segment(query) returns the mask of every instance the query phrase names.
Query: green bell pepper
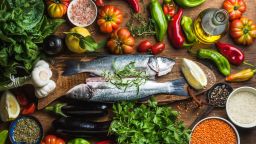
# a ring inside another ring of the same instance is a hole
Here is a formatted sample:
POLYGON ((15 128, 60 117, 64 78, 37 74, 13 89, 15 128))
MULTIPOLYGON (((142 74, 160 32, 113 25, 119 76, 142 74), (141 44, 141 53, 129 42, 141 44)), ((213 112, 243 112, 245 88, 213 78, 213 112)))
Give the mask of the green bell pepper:
POLYGON ((6 140, 8 136, 8 130, 3 130, 0 134, 0 144, 5 144, 6 140))
POLYGON ((186 8, 190 8, 198 6, 205 2, 207 0, 173 0, 181 7, 186 8))
POLYGON ((218 52, 213 50, 207 49, 200 49, 197 54, 197 57, 201 59, 208 59, 214 62, 220 72, 225 76, 231 75, 230 74, 231 70, 230 65, 228 60, 218 52))
POLYGON ((69 141, 67 144, 89 144, 91 143, 86 140, 82 138, 76 138, 74 139, 69 141))
POLYGON ((156 35, 158 41, 163 41, 164 37, 166 34, 168 25, 161 5, 158 0, 151 0, 150 6, 150 10, 152 18, 153 19, 155 23, 155 27, 156 35))
POLYGON ((181 24, 183 31, 184 32, 188 43, 195 43, 196 41, 196 37, 193 31, 193 22, 192 18, 185 16, 183 16, 181 22, 181 24))

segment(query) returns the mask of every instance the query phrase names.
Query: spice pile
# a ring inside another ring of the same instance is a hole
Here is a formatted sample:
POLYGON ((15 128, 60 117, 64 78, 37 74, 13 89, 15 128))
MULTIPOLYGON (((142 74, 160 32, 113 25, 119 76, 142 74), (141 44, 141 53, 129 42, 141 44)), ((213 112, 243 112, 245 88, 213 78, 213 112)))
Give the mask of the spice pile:
POLYGON ((198 124, 193 131, 191 137, 191 144, 237 144, 237 139, 236 134, 233 128, 226 122, 222 120, 218 119, 207 119, 198 124))

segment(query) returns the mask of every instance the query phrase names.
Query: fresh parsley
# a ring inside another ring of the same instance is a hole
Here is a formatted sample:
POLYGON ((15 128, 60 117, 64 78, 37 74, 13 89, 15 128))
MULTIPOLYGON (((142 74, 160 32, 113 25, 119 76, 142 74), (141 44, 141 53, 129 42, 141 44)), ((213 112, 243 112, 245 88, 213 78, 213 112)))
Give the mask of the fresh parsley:
POLYGON ((109 131, 109 133, 117 136, 117 142, 120 144, 185 144, 189 142, 190 129, 185 128, 182 121, 178 120, 178 112, 168 107, 162 106, 158 106, 156 100, 150 100, 148 104, 143 104, 138 106, 133 102, 123 102, 114 104, 113 109, 114 117, 111 125, 109 131))

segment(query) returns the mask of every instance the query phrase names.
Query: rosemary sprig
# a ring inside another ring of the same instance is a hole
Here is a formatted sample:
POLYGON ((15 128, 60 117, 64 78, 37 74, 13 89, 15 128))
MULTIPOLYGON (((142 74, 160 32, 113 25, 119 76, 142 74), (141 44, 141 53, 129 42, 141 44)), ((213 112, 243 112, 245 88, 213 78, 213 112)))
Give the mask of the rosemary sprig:
POLYGON ((142 37, 151 36, 156 34, 154 26, 154 21, 151 19, 147 19, 140 13, 134 14, 136 13, 131 12, 131 17, 127 24, 126 24, 128 28, 132 35, 132 36, 137 37, 142 37))
POLYGON ((144 71, 140 71, 135 68, 135 62, 131 62, 122 69, 118 69, 115 65, 115 63, 114 62, 112 66, 114 70, 114 73, 109 72, 105 71, 103 75, 107 81, 108 81, 114 85, 119 89, 124 89, 125 92, 127 88, 135 86, 136 87, 138 92, 139 92, 139 87, 143 84, 145 83, 148 78, 148 76, 146 72, 144 71), (129 78, 131 79, 126 79, 129 78))

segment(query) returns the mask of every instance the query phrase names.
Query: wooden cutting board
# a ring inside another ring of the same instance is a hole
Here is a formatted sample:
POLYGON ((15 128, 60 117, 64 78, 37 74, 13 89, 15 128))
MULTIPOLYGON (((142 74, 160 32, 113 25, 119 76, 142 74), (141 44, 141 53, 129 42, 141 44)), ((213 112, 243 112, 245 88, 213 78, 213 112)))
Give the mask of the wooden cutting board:
MULTIPOLYGON (((56 82, 57 86, 55 91, 47 97, 39 100, 38 105, 38 109, 42 109, 47 106, 54 101, 61 97, 65 95, 68 90, 77 85, 83 83, 85 83, 86 80, 90 75, 86 73, 82 73, 70 76, 62 76, 63 70, 65 66, 64 62, 70 60, 74 60, 74 59, 62 57, 56 58, 53 63, 51 68, 53 72, 53 76, 52 79, 56 82)), ((180 68, 181 59, 177 58, 174 59, 176 59, 176 63, 170 74, 157 78, 158 83, 159 82, 164 82, 174 80, 183 77, 180 68)), ((215 84, 216 80, 216 78, 214 74, 209 68, 204 65, 200 63, 199 64, 204 71, 208 78, 208 83, 207 87, 203 90, 199 91, 193 91, 194 94, 198 94, 209 89, 211 86, 215 84)), ((159 103, 164 103, 164 104, 186 99, 191 97, 186 96, 166 95, 158 95, 157 94, 156 99, 159 103)), ((75 60, 85 61, 89 61, 94 58, 77 57, 75 60)))

